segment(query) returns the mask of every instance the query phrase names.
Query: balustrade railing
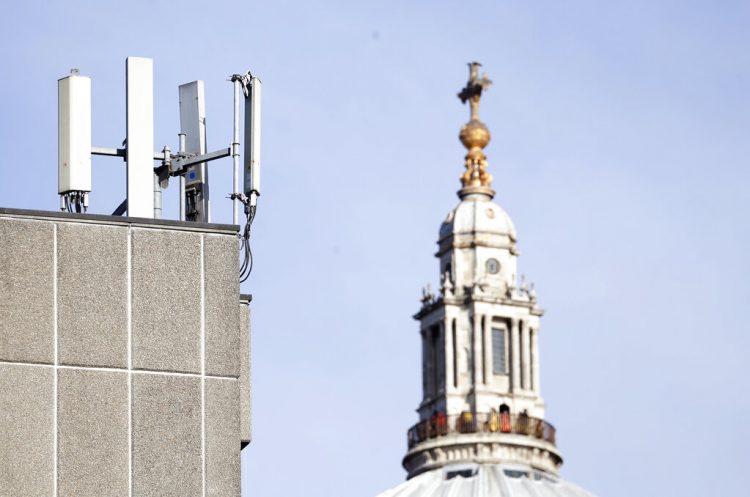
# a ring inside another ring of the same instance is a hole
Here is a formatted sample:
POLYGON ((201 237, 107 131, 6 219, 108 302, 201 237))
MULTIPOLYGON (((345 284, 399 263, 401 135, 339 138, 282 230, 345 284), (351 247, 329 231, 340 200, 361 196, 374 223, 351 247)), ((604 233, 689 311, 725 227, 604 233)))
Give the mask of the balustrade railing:
POLYGON ((542 419, 536 418, 523 414, 514 415, 499 412, 479 413, 464 412, 458 415, 445 416, 441 413, 437 413, 428 420, 422 421, 408 430, 408 444, 409 448, 427 439, 432 439, 447 435, 481 433, 505 433, 523 435, 533 437, 555 444, 555 427, 542 419))

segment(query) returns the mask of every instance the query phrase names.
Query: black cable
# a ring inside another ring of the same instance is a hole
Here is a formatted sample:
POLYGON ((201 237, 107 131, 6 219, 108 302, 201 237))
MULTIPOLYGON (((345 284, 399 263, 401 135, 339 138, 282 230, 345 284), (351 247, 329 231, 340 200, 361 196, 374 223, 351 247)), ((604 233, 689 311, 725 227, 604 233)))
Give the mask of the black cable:
POLYGON ((252 270, 253 263, 252 256, 252 252, 250 246, 250 233, 251 227, 254 217, 254 209, 250 208, 247 216, 247 220, 243 237, 244 260, 241 275, 241 282, 246 281, 252 270))
POLYGON ((240 283, 241 283, 247 280, 253 268, 253 257, 250 243, 251 227, 255 217, 256 211, 256 206, 252 206, 246 205, 246 222, 244 231, 242 237, 241 236, 242 241, 243 261, 240 268, 240 283))
POLYGON ((246 218, 246 226, 244 231, 240 238, 241 242, 241 249, 243 252, 243 260, 242 264, 240 268, 240 275, 243 276, 247 269, 249 263, 249 259, 247 250, 248 242, 248 229, 247 225, 248 221, 246 218))

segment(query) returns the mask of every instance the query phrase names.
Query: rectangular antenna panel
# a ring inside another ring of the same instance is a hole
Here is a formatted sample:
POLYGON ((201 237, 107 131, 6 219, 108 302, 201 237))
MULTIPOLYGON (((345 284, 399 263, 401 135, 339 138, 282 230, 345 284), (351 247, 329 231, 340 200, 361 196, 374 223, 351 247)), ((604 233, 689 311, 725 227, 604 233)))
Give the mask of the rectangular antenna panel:
POLYGON ((126 140, 127 186, 128 216, 154 218, 154 197, 153 193, 154 171, 153 75, 153 61, 147 58, 135 57, 127 57, 126 62, 126 140))
MULTIPOLYGON (((185 152, 193 154, 206 154, 206 125, 204 87, 204 81, 195 81, 179 86, 179 97, 180 125, 181 133, 185 134, 185 152)), ((193 184, 205 182, 205 163, 190 167, 186 176, 186 186, 193 184)))
POLYGON ((91 78, 74 74, 58 80, 58 190, 60 194, 72 191, 91 192, 91 78))
MULTIPOLYGON (((180 129, 185 136, 185 152, 192 154, 205 154, 207 150, 205 101, 204 92, 204 82, 199 80, 179 86, 180 129)), ((192 211, 187 214, 189 220, 201 222, 210 222, 209 184, 208 177, 208 168, 206 162, 189 167, 185 175, 186 203, 192 211)))
POLYGON ((245 195, 249 196, 253 192, 260 195, 260 150, 261 128, 261 111, 262 83, 257 77, 253 77, 249 86, 249 97, 245 99, 244 158, 244 187, 245 195))

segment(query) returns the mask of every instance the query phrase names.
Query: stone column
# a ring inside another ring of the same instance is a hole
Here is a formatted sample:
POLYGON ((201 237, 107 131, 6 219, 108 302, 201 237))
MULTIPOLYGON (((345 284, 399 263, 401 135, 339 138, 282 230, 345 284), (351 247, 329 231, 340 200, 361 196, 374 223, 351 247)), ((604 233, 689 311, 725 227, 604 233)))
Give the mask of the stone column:
POLYGON ((485 379, 485 384, 492 384, 493 376, 492 349, 491 317, 487 316, 485 320, 484 333, 484 370, 486 374, 485 379))
POLYGON ((422 363, 423 385, 423 396, 425 400, 430 397, 430 377, 431 377, 429 369, 429 343, 428 331, 425 329, 421 329, 420 333, 422 340, 422 363))
POLYGON ((516 392, 520 390, 520 356, 519 333, 519 319, 513 318, 510 332, 511 336, 511 357, 512 365, 511 369, 512 391, 516 392))
POLYGON ((473 316, 473 351, 472 355, 473 369, 472 367, 473 375, 473 383, 475 387, 481 384, 482 366, 482 348, 481 344, 482 330, 481 316, 475 313, 473 316))
POLYGON ((433 345, 435 348, 435 374, 436 384, 435 389, 436 395, 444 394, 446 389, 446 373, 447 363, 446 358, 445 329, 444 325, 441 321, 435 329, 437 336, 437 340, 433 339, 433 345))
POLYGON ((454 361, 453 336, 450 318, 446 315, 443 319, 442 326, 444 331, 443 335, 445 355, 445 392, 451 392, 455 390, 454 379, 454 361))
POLYGON ((530 351, 529 328, 527 320, 523 320, 521 323, 521 368, 522 372, 521 385, 522 389, 530 390, 530 351))
POLYGON ((531 331, 531 360, 532 366, 532 389, 538 394, 540 393, 539 382, 539 361, 538 338, 538 329, 534 328, 531 331))

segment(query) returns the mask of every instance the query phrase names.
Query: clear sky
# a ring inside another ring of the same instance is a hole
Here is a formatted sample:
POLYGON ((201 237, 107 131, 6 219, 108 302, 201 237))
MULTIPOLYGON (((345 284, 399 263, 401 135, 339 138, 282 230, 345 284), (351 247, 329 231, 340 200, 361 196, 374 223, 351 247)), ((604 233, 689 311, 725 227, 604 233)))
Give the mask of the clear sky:
MULTIPOLYGON (((421 285, 437 281, 436 241, 439 223, 456 203, 464 152, 456 136, 468 113, 455 96, 467 79, 466 61, 478 60, 495 84, 484 96, 481 112, 494 137, 486 150, 499 202, 513 217, 519 234, 521 271, 534 283, 546 312, 540 336, 542 389, 565 461, 561 474, 602 497, 746 495, 750 486, 750 402, 747 318, 749 300, 750 1, 559 1, 173 2, 155 1, 5 2, 0 33, 0 206, 56 210, 56 81, 74 67, 93 79, 94 145, 115 147, 124 139, 124 58, 131 54, 155 59, 156 144, 177 146, 179 84, 201 78, 206 84, 209 149, 225 148, 231 140, 231 74, 250 69, 264 81, 263 190, 254 231, 255 272, 242 290, 253 294, 253 443, 242 453, 244 496, 372 496, 402 481, 407 428, 418 420, 414 411, 421 397, 419 328, 410 316, 418 310, 421 285)), ((109 214, 124 198, 124 169, 117 159, 96 158, 90 211, 109 214)), ((212 164, 215 222, 229 222, 230 160, 212 164)), ((165 194, 166 217, 177 217, 176 186, 165 194)))

